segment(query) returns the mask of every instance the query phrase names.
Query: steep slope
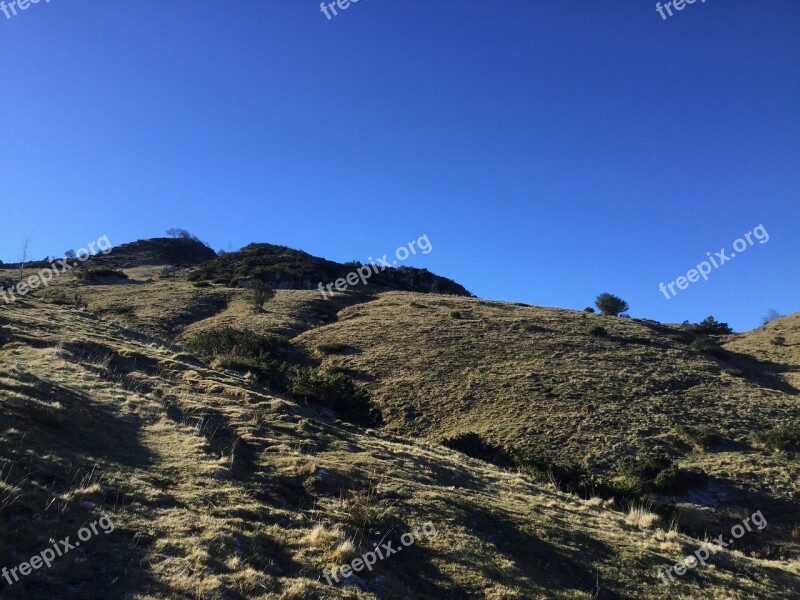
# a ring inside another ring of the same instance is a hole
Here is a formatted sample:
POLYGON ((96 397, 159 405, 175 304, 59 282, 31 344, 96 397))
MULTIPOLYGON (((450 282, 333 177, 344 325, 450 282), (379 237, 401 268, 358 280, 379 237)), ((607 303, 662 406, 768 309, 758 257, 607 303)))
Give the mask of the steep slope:
POLYGON ((725 345, 729 350, 747 355, 770 365, 772 371, 779 374, 784 378, 794 387, 800 389, 800 312, 774 320, 764 326, 746 333, 732 337, 725 345))
POLYGON ((312 352, 320 345, 340 343, 353 348, 339 356, 326 355, 325 360, 340 362, 362 377, 383 405, 392 429, 429 437, 439 437, 468 430, 484 432, 497 441, 521 440, 531 444, 549 444, 598 463, 635 448, 640 440, 659 439, 680 424, 707 423, 732 438, 739 438, 769 422, 785 420, 798 413, 797 391, 775 374, 771 380, 765 373, 770 365, 758 371, 735 370, 736 357, 718 357, 693 349, 691 337, 679 328, 651 322, 605 317, 572 311, 472 299, 428 297, 390 292, 373 302, 343 309, 336 323, 304 333, 296 340, 312 352), (594 327, 607 329, 607 336, 591 335, 594 327))
MULTIPOLYGON (((442 440, 475 433, 488 443, 555 461, 572 461, 603 477, 614 476, 626 456, 639 457, 644 449, 663 449, 684 468, 702 471, 690 489, 666 490, 659 500, 676 504, 678 522, 695 532, 714 531, 743 511, 757 506, 772 516, 771 539, 758 550, 765 555, 800 556, 800 522, 797 511, 800 500, 800 461, 752 442, 751 435, 781 427, 797 430, 800 419, 800 398, 796 387, 783 375, 797 370, 773 344, 760 355, 750 355, 755 341, 772 333, 729 336, 722 350, 710 339, 700 338, 683 327, 554 309, 472 299, 389 293, 372 302, 341 310, 337 323, 305 332, 295 340, 325 365, 346 371, 365 385, 383 411, 387 428, 398 433, 442 440)), ((788 331, 788 323, 773 325, 788 331)))
POLYGON ((699 545, 694 539, 646 526, 593 500, 584 501, 435 445, 345 426, 320 411, 271 396, 238 376, 210 370, 193 357, 105 321, 86 311, 33 300, 0 309, 0 524, 0 565, 12 568, 69 535, 74 543, 80 529, 106 515, 114 529, 91 536, 66 554, 9 586, 1 579, 3 598, 319 598, 693 598, 789 598, 800 592, 797 564, 757 559, 725 550, 712 558, 713 567, 696 570, 667 586, 656 575, 699 545), (423 538, 348 580, 350 585, 327 585, 321 569, 345 562, 428 521, 435 527, 435 537, 423 538))
MULTIPOLYGON (((739 549, 757 556, 753 587, 739 587, 733 576, 713 581, 710 596, 731 597, 754 590, 775 595, 782 571, 761 571, 767 557, 795 571, 800 550, 800 463, 792 453, 773 452, 749 434, 798 424, 798 314, 741 335, 705 338, 684 327, 463 297, 402 292, 337 294, 326 300, 315 290, 283 289, 259 313, 248 303, 248 291, 165 268, 179 263, 177 252, 159 252, 146 241, 104 266, 92 258, 89 268, 122 268, 130 279, 86 281, 69 272, 10 306, 0 306, 0 315, 12 315, 12 342, 5 347, 0 394, 8 393, 9 432, 0 446, 9 458, 1 475, 0 505, 21 502, 28 509, 10 512, 10 523, 36 516, 51 500, 66 508, 119 496, 122 483, 131 482, 137 498, 159 497, 171 476, 181 478, 180 507, 195 512, 194 495, 205 498, 209 463, 214 480, 226 480, 226 468, 247 485, 214 492, 215 517, 239 512, 237 497, 266 487, 284 510, 273 536, 298 512, 310 518, 304 507, 324 503, 337 515, 355 511, 345 522, 325 518, 306 543, 348 547, 335 525, 363 546, 366 533, 347 528, 395 477, 418 481, 408 473, 436 473, 446 465, 457 465, 462 478, 488 477, 494 486, 519 477, 426 442, 409 442, 412 435, 434 442, 474 432, 489 444, 533 451, 580 463, 594 473, 608 476, 625 455, 639 456, 643 447, 664 448, 682 468, 702 471, 702 484, 658 496, 693 540, 671 532, 636 533, 620 513, 601 510, 599 498, 586 502, 558 493, 557 500, 598 518, 592 526, 555 512, 556 526, 512 518, 480 528, 478 515, 515 514, 542 500, 543 489, 526 480, 513 505, 480 495, 456 512, 442 512, 482 549, 468 555, 478 564, 493 564, 495 577, 465 573, 452 553, 437 564, 439 574, 408 589, 409 570, 398 574, 387 589, 368 588, 381 597, 400 597, 411 588, 416 597, 580 597, 586 582, 558 574, 550 584, 520 565, 518 553, 536 551, 540 538, 511 552, 491 537, 493 527, 515 540, 532 526, 561 540, 556 546, 573 548, 591 538, 595 551, 608 544, 613 561, 592 555, 570 568, 600 573, 600 597, 693 597, 695 588, 659 588, 638 580, 641 563, 629 574, 610 566, 619 554, 638 556, 639 545, 676 560, 679 547, 689 551, 707 534, 718 534, 756 510, 764 511, 770 527, 737 543, 739 549), (279 399, 236 371, 214 372, 176 346, 221 326, 288 337, 299 354, 325 370, 348 373, 368 389, 382 408, 390 433, 362 433, 331 421, 333 413, 279 399), (296 465, 303 492, 283 479, 274 487, 256 469, 272 464, 252 461, 266 452, 264 427, 292 428, 279 443, 296 450, 277 460, 296 465), (323 467, 303 449, 315 444, 327 449, 325 423, 348 434, 323 467), (166 473, 150 479, 127 463, 150 460, 156 449, 166 456, 166 473), (128 410, 117 412, 121 400, 158 422, 185 424, 185 429, 144 428, 128 410), (94 482, 79 463, 125 474, 111 484, 94 482), (44 477, 16 465, 22 447, 44 477), (349 448, 367 448, 352 466, 349 448), (55 394, 69 401, 69 411, 51 399, 55 394), (36 365, 33 379, 17 365, 36 365), (91 427, 103 430, 88 446, 91 427), (33 430, 40 445, 25 446, 33 430), (274 419, 268 415, 273 404, 282 408, 274 419), (604 535, 621 527, 611 543, 604 535), (43 491, 59 489, 54 501, 43 491), (447 582, 428 586, 448 573, 447 582), (334 493, 326 479, 333 472, 334 493), (365 499, 353 502, 350 490, 365 499)), ((191 544, 175 563, 172 546, 125 557, 124 569, 137 586, 143 578, 157 582, 159 597, 181 597, 179 589, 198 598, 253 596, 326 597, 330 589, 310 584, 306 559, 317 565, 314 551, 294 556, 306 542, 281 538, 295 570, 285 570, 286 556, 252 568, 273 577, 248 588, 225 560, 183 569, 191 544)), ((435 476, 426 482, 450 508, 469 486, 435 476)), ((134 522, 145 533, 153 503, 136 509, 148 518, 134 522)), ((173 536, 197 541, 187 524, 176 529, 173 536)), ((247 499, 249 515, 275 525, 247 499)), ((402 520, 403 511, 425 513, 415 500, 393 518, 402 520)), ((252 526, 247 517, 235 525, 243 536, 252 526)), ((736 555, 731 567, 753 573, 736 555)), ((448 541, 466 553, 466 537, 448 541)), ((232 263, 237 278, 251 267, 232 263)), ((14 530, 15 542, 36 532, 14 530)), ((16 271, 0 271, 0 278, 17 279, 16 271)), ((330 562, 336 548, 319 552, 330 562)), ((367 515, 394 503, 392 496, 367 515)), ((175 517, 174 511, 160 524, 164 529, 175 517)))

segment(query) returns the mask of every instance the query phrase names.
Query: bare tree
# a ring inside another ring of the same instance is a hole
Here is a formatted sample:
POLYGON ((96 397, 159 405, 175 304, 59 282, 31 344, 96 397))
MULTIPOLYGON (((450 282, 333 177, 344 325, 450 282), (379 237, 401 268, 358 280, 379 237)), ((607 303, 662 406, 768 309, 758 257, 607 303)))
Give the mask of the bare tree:
POLYGON ((76 254, 75 250, 71 249, 70 249, 65 252, 65 258, 70 259, 74 259, 76 258, 76 254))
POLYGON ((771 322, 782 317, 783 316, 777 310, 773 309, 769 309, 766 316, 762 317, 762 322, 764 326, 771 322))
POLYGON ((21 254, 20 260, 20 264, 19 281, 21 282, 23 278, 23 272, 26 262, 27 262, 28 252, 29 239, 27 237, 24 242, 21 254))
POLYGON ((186 230, 181 228, 169 228, 166 233, 170 237, 180 239, 194 239, 191 233, 186 230))

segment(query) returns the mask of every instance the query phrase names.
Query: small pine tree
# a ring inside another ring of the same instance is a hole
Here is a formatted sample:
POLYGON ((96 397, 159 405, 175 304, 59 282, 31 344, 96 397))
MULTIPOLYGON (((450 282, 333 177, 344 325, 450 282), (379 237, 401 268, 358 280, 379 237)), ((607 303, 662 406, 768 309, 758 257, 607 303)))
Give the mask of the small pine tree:
POLYGON ((256 312, 262 312, 265 304, 276 295, 275 290, 261 280, 252 280, 249 284, 251 304, 256 312))
POLYGON ((628 303, 613 294, 608 293, 604 293, 597 296, 595 304, 603 315, 618 316, 629 309, 628 303))

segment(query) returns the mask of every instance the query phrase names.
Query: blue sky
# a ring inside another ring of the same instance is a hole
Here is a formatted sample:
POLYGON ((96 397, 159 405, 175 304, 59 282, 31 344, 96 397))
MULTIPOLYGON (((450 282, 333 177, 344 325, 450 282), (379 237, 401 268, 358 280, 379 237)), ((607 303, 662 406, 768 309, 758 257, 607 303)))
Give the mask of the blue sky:
POLYGON ((0 259, 17 260, 25 237, 35 258, 62 253, 105 235, 115 244, 162 235, 168 227, 186 227, 217 249, 235 249, 255 240, 282 244, 340 261, 383 255, 425 234, 434 249, 407 262, 453 278, 481 297, 581 309, 606 290, 629 300, 632 315, 673 322, 715 316, 741 330, 756 326, 769 307, 787 313, 799 310, 800 136, 800 1, 699 0, 664 22, 652 2, 608 1, 362 0, 328 21, 317 2, 303 0, 128 2, 117 0, 87 3, 53 0, 33 5, 9 20, 0 12, 2 174, 0 178, 0 259), (771 236, 668 300, 657 290, 760 224, 771 236))

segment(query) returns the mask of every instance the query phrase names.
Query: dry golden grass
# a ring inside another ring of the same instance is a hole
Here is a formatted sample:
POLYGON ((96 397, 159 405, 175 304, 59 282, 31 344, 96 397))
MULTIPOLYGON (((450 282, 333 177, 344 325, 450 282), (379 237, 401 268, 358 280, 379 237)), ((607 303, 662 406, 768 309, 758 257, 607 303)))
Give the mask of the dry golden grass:
POLYGON ((376 301, 343 309, 336 324, 306 332, 296 339, 311 353, 322 344, 341 344, 353 349, 345 354, 324 356, 323 364, 339 362, 361 377, 383 409, 391 430, 436 439, 472 430, 494 441, 553 446, 577 460, 603 465, 626 449, 633 449, 644 441, 671 437, 676 425, 704 423, 729 438, 743 439, 757 426, 794 417, 799 405, 792 395, 760 385, 747 378, 726 378, 726 365, 712 357, 696 353, 677 338, 680 330, 658 324, 571 311, 465 298, 432 296, 398 292, 384 294, 376 301), (600 322, 609 332, 609 338, 593 338, 587 331, 600 322), (449 316, 454 309, 463 316, 458 320, 449 316))
POLYGON ((674 524, 668 530, 658 529, 654 535, 654 539, 657 543, 659 548, 669 554, 673 554, 677 557, 682 552, 683 548, 680 542, 680 536, 674 524))
POLYGON ((625 516, 624 521, 626 524, 643 530, 651 529, 660 519, 659 515, 652 512, 650 507, 642 505, 632 505, 625 516))
MULTIPOLYGON (((0 566, 15 566, 45 546, 49 537, 73 536, 86 521, 108 513, 117 529, 0 593, 5 598, 51 597, 66 598, 403 598, 585 598, 610 596, 640 598, 781 598, 800 591, 796 558, 732 555, 665 590, 656 572, 673 564, 681 550, 698 548, 699 541, 677 531, 639 530, 646 516, 633 517, 596 498, 586 501, 430 443, 446 433, 474 429, 500 440, 530 439, 598 463, 643 439, 657 439, 673 428, 677 415, 714 422, 732 438, 743 439, 749 426, 795 415, 796 401, 790 394, 740 378, 725 378, 715 360, 693 355, 663 332, 650 332, 651 346, 641 347, 617 340, 648 335, 646 324, 609 319, 610 340, 587 340, 583 330, 594 318, 566 311, 409 294, 392 294, 341 311, 339 321, 322 327, 322 318, 307 314, 317 301, 306 292, 280 291, 274 314, 248 315, 239 290, 194 287, 182 280, 85 288, 88 311, 33 300, 0 309, 0 566), (315 354, 318 343, 346 343, 352 352, 319 358, 342 361, 362 376, 387 411, 392 431, 364 431, 328 418, 327 412, 274 397, 239 376, 206 368, 175 346, 176 336, 223 323, 252 327, 263 333, 302 333, 297 340, 315 354), (388 542, 429 520, 435 523, 438 537, 417 543, 360 575, 381 589, 329 587, 321 569, 352 559, 385 537, 388 542), (454 321, 448 313, 456 308, 465 317, 454 321)), ((686 460, 730 482, 757 482, 768 472, 775 481, 771 498, 789 498, 792 468, 741 451, 687 455, 686 460)))

